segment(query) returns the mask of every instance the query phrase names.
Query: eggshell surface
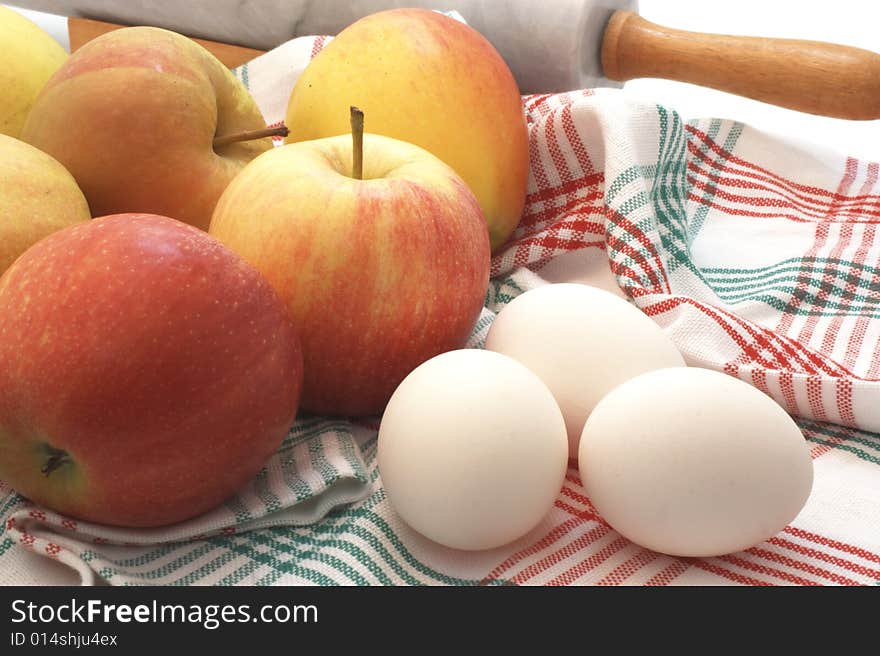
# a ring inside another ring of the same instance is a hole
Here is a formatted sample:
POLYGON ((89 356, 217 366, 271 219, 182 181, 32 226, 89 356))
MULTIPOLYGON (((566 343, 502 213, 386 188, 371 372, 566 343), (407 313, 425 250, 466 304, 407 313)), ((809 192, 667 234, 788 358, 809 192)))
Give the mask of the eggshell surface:
POLYGON ((513 299, 496 317, 487 336, 486 348, 512 357, 524 364, 541 378, 554 395, 563 413, 569 440, 569 456, 576 459, 581 432, 590 413, 604 395, 619 384, 644 372, 667 367, 685 366, 684 360, 672 341, 654 321, 623 299, 609 292, 583 284, 561 283, 535 288, 513 299))
POLYGON ((417 367, 396 389, 382 417, 378 440, 378 466, 387 497, 401 518, 412 528, 433 541, 455 549, 482 550, 505 545, 534 529, 550 510, 562 486, 567 466, 567 439, 563 417, 552 395, 539 378, 515 360, 494 352, 468 349, 444 353, 417 367))
POLYGON ((718 372, 694 368, 674 368, 645 373, 616 387, 596 407, 585 425, 579 449, 579 467, 585 491, 602 517, 619 533, 641 546, 670 555, 702 557, 717 556, 749 548, 775 535, 795 518, 806 502, 812 488, 813 470, 809 449, 795 422, 772 399, 746 383, 718 372))

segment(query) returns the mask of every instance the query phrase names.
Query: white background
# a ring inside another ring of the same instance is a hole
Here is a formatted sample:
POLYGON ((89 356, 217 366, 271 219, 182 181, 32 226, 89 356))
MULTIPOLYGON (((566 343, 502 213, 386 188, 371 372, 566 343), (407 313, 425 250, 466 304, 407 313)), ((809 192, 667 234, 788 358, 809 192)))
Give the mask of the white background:
MULTIPOLYGON (((646 19, 671 27, 696 31, 821 40, 860 47, 880 53, 880 2, 874 0, 671 0, 642 0, 639 11, 646 19)), ((634 80, 625 85, 626 94, 675 108, 686 118, 710 116, 735 119, 771 133, 818 144, 868 160, 880 160, 880 121, 849 121, 813 116, 690 85, 660 80, 634 80)), ((21 10, 50 32, 63 46, 68 47, 66 22, 64 18, 21 10)), ((438 0, 438 5, 454 4, 454 0, 438 0)))

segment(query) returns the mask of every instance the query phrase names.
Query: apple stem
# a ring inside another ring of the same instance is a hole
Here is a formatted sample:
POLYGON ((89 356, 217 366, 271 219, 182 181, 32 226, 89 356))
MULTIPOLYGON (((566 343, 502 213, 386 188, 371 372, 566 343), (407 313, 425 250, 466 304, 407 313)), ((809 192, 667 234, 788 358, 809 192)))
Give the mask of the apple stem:
POLYGON ((364 112, 355 106, 350 106, 350 117, 353 148, 353 158, 352 162, 353 173, 352 177, 359 180, 363 180, 363 145, 364 123, 364 112))
POLYGON ((213 141, 213 147, 216 149, 233 143, 277 136, 285 137, 290 133, 286 126, 282 125, 274 128, 266 128, 255 130, 242 132, 216 137, 213 141))
POLYGON ((49 456, 44 466, 40 471, 47 477, 62 466, 70 462, 69 455, 66 451, 54 448, 55 447, 48 447, 49 456))

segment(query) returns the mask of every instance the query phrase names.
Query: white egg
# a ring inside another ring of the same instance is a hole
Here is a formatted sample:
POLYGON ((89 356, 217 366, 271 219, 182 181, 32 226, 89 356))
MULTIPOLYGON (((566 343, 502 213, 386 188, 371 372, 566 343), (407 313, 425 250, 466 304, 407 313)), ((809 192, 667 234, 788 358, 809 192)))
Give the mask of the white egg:
POLYGON ((533 529, 550 510, 561 488, 567 467, 567 441, 563 417, 552 395, 539 378, 515 360, 493 352, 473 349, 448 352, 425 362, 404 379, 391 398, 382 419, 378 439, 378 467, 389 501, 403 520, 419 533, 447 547, 469 550, 489 549, 509 543, 533 529))
POLYGON ((744 382, 718 372, 694 368, 677 368, 650 372, 627 381, 609 393, 595 408, 584 428, 580 444, 579 467, 585 491, 600 514, 614 529, 635 543, 650 549, 675 556, 715 556, 747 549, 775 535, 794 519, 806 502, 812 488, 813 470, 809 449, 797 425, 771 398, 744 382))
POLYGON ((580 436, 587 418, 600 399, 615 386, 641 373, 667 367, 685 366, 685 362, 673 343, 656 323, 622 298, 603 290, 580 284, 562 283, 540 287, 518 296, 505 306, 494 320, 487 337, 486 348, 512 357, 523 363, 540 377, 553 393, 563 413, 568 435, 570 457, 577 458, 580 436))

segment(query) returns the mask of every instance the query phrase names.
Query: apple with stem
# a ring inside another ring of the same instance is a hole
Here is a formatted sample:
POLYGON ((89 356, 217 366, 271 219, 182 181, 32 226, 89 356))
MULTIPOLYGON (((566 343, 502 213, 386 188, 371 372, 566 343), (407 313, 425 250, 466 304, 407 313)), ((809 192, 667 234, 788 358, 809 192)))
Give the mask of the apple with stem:
POLYGON ((302 379, 302 357, 295 327, 286 309, 267 281, 252 267, 205 232, 163 216, 127 214, 100 218, 53 233, 28 250, 0 279, 0 477, 25 496, 62 513, 92 522, 135 527, 157 526, 182 521, 217 506, 254 476, 282 441, 295 417, 302 379))
POLYGON ((78 49, 48 82, 34 104, 22 131, 22 139, 53 156, 71 172, 85 195, 95 216, 129 212, 144 212, 166 215, 206 230, 216 201, 231 179, 253 158, 271 148, 270 136, 287 134, 284 128, 268 130, 257 105, 244 86, 211 53, 188 38, 170 31, 149 27, 130 27, 104 34, 78 49))
POLYGON ((520 221, 526 196, 529 166, 529 147, 526 121, 517 84, 504 60, 487 39, 470 26, 433 10, 402 8, 377 12, 361 19, 346 28, 311 61, 297 81, 289 99, 285 122, 289 129, 288 144, 343 134, 349 130, 345 108, 352 105, 362 108, 370 119, 370 131, 423 147, 453 168, 472 190, 483 211, 494 252, 505 243, 520 221))
POLYGON ((352 134, 282 146, 257 158, 246 167, 221 196, 211 222, 210 233, 245 258, 266 276, 290 310, 301 334, 305 367, 302 406, 309 411, 339 415, 366 415, 381 412, 397 385, 418 365, 439 353, 463 347, 480 313, 488 284, 490 253, 484 217, 472 192, 450 167, 422 148, 394 139, 363 132, 363 115, 352 107, 352 134))

